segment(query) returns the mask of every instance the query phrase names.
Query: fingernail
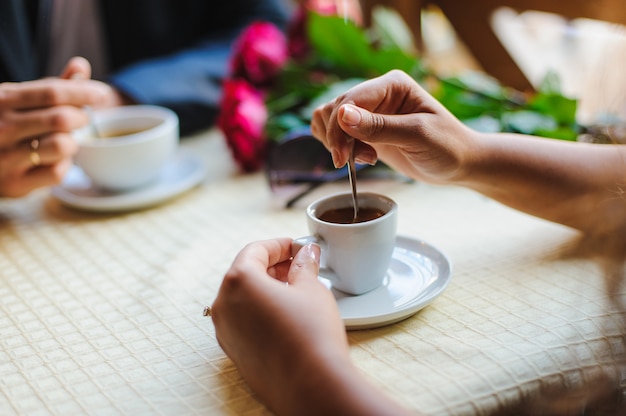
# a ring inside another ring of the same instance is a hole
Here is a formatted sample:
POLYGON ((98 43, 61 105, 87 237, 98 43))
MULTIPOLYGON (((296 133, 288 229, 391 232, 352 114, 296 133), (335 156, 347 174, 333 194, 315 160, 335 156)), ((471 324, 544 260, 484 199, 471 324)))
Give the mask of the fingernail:
POLYGON ((372 149, 363 149, 359 155, 355 157, 356 162, 371 165, 375 165, 377 161, 377 156, 376 152, 372 149))
POLYGON ((342 108, 344 109, 342 117, 342 121, 351 127, 356 127, 360 124, 361 120, 361 114, 354 106, 350 105, 346 105, 342 108))
POLYGON ((332 155, 333 165, 334 163, 335 168, 339 168, 343 167, 343 163, 342 165, 339 165, 338 160, 339 160, 341 156, 339 151, 336 149, 332 149, 331 153, 332 155))
POLYGON ((376 164, 377 160, 375 159, 371 159, 368 157, 355 157, 355 162, 361 164, 366 164, 372 166, 373 166, 376 164))
POLYGON ((320 247, 319 245, 314 243, 310 243, 303 247, 304 253, 306 255, 311 259, 317 264, 319 264, 320 260, 320 247))

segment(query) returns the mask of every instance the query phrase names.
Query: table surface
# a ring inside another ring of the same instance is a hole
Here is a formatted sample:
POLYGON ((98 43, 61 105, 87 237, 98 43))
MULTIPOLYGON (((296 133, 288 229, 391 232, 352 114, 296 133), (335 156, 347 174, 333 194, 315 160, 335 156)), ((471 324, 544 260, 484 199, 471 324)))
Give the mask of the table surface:
MULTIPOLYGON (((280 236, 298 237, 306 234, 304 205, 323 194, 349 190, 345 182, 323 185, 289 210, 277 205, 262 174, 239 174, 219 133, 213 130, 183 140, 183 146, 208 159, 208 177, 197 187, 156 207, 132 212, 109 214, 82 212, 62 206, 46 189, 19 200, 0 200, 0 415, 37 415, 50 414, 195 415, 270 414, 248 389, 217 343, 211 320, 202 316, 203 307, 212 302, 224 274, 237 252, 249 241, 280 236)), ((565 385, 575 389, 591 379, 589 375, 624 362, 624 312, 607 296, 603 268, 592 260, 571 254, 579 235, 572 230, 521 214, 469 190, 390 180, 362 180, 358 189, 382 192, 399 202, 399 234, 429 242, 448 256, 454 272, 449 286, 434 302, 406 320, 379 328, 348 332, 353 360, 370 380, 410 408, 429 414, 494 414, 522 402, 546 388, 565 385)), ((614 299, 625 299, 626 293, 621 285, 614 299)))

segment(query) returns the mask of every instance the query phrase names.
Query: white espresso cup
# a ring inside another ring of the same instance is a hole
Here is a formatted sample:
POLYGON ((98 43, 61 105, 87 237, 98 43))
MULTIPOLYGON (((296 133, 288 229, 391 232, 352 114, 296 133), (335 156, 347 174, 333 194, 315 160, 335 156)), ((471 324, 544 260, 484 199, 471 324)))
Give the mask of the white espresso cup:
POLYGON ((91 180, 94 185, 111 191, 124 191, 144 186, 157 179, 164 167, 175 155, 179 142, 179 121, 177 115, 171 110, 163 107, 148 105, 132 105, 93 111, 92 116, 92 124, 74 132, 79 148, 74 161, 91 180))
POLYGON ((294 253, 303 246, 312 242, 319 244, 322 250, 319 276, 331 281, 332 287, 348 294, 358 295, 371 291, 382 284, 391 261, 396 241, 398 206, 391 198, 375 193, 358 193, 358 201, 360 216, 366 215, 361 222, 353 222, 353 205, 351 193, 343 193, 325 197, 310 204, 306 211, 308 229, 311 235, 294 240, 292 249, 294 253))

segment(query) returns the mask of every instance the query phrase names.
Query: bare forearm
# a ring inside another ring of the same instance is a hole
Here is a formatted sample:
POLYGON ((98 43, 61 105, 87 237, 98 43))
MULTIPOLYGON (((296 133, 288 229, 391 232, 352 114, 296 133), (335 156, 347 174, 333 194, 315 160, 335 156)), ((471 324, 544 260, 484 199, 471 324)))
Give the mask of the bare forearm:
POLYGON ((587 232, 611 232, 626 226, 626 201, 622 192, 626 186, 626 146, 616 145, 596 145, 569 142, 518 135, 485 135, 478 135, 479 149, 470 160, 464 184, 515 209, 587 232))
POLYGON ((283 401, 276 410, 278 414, 303 416, 308 415, 339 414, 347 416, 356 415, 361 416, 374 415, 378 416, 391 415, 396 416, 415 415, 387 396, 379 389, 368 382, 363 374, 349 362, 344 360, 335 362, 324 360, 312 365, 310 369, 295 376, 283 394, 283 401))

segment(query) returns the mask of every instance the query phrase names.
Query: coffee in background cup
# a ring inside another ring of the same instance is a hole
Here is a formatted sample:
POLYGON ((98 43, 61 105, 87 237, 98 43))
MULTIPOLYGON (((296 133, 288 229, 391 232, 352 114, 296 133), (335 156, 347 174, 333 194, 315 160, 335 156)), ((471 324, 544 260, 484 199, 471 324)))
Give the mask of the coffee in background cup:
POLYGON ((397 227, 397 204, 386 196, 374 193, 361 193, 357 195, 359 206, 359 217, 353 222, 354 212, 351 192, 324 197, 310 204, 306 209, 307 223, 310 235, 296 239, 292 242, 294 253, 304 245, 313 242, 318 244, 322 247, 320 276, 330 280, 334 288, 353 295, 358 295, 371 291, 382 284, 391 260, 395 247, 397 227))
POLYGON ((136 134, 146 130, 146 129, 142 127, 136 128, 127 128, 110 130, 106 130, 102 132, 98 131, 98 138, 111 138, 113 139, 136 134))

